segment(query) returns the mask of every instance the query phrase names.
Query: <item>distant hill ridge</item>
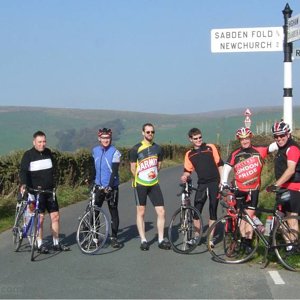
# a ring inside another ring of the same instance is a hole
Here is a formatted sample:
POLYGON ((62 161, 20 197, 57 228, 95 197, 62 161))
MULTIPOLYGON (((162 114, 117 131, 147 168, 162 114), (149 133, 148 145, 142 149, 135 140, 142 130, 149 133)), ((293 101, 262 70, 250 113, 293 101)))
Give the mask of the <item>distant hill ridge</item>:
MULTIPOLYGON (((75 151, 77 147, 90 148, 97 143, 97 129, 101 127, 113 127, 114 136, 114 143, 118 146, 130 147, 141 140, 141 126, 146 122, 152 122, 157 130, 155 139, 158 143, 188 144, 187 133, 190 128, 198 127, 203 131, 204 141, 222 144, 226 144, 229 140, 234 138, 234 134, 237 128, 244 126, 244 112, 247 107, 189 114, 165 114, 125 111, 90 109, 52 108, 44 107, 30 107, 0 106, 0 156, 15 150, 27 149, 32 146, 32 133, 39 129, 46 132, 49 146, 60 150, 75 151)), ((270 127, 273 122, 282 118, 282 107, 261 107, 253 108, 249 107, 252 113, 252 124, 251 128, 255 134, 258 128, 270 127)), ((300 106, 293 107, 294 119, 294 126, 299 128, 300 112, 300 106)))

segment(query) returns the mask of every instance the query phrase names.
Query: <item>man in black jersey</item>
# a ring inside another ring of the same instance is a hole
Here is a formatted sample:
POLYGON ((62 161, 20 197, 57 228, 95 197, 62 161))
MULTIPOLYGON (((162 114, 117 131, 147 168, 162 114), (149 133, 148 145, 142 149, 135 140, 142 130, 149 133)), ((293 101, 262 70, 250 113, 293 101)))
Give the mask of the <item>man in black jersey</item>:
MULTIPOLYGON (((33 134, 33 147, 25 152, 22 158, 20 168, 20 180, 21 184, 20 191, 23 195, 26 189, 27 188, 49 190, 54 190, 55 186, 54 179, 54 170, 52 153, 50 149, 46 147, 46 137, 45 133, 41 131, 38 131, 33 134)), ((39 235, 37 239, 38 247, 38 251, 41 253, 48 253, 49 251, 45 244, 43 246, 43 226, 46 209, 50 215, 51 221, 51 227, 53 238, 53 249, 56 251, 67 251, 71 249, 68 246, 64 245, 59 242, 59 208, 57 200, 54 193, 41 193, 40 196, 39 206, 40 218, 40 226, 39 235)), ((34 199, 35 195, 33 194, 29 194, 29 198, 34 199)))

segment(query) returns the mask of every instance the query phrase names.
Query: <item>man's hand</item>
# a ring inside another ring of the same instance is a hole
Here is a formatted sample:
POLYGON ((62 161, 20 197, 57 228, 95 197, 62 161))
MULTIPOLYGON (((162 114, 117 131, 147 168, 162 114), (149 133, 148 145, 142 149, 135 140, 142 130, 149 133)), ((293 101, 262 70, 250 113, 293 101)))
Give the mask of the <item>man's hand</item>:
POLYGON ((105 187, 104 192, 107 194, 109 194, 113 189, 109 186, 107 187, 105 187))
POLYGON ((266 189, 267 192, 275 192, 279 190, 280 188, 280 187, 274 184, 273 185, 267 186, 266 189))
POLYGON ((222 184, 221 182, 221 190, 220 188, 221 191, 225 190, 229 190, 230 188, 230 187, 227 182, 223 182, 222 184))
POLYGON ((191 182, 191 178, 190 175, 192 175, 188 173, 184 173, 181 177, 180 179, 182 183, 191 182))

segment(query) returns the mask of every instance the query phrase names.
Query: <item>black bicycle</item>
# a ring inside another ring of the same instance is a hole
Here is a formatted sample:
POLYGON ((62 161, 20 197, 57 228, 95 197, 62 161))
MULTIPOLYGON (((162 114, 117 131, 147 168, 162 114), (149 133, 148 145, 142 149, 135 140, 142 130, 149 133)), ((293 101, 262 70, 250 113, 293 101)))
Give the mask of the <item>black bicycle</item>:
POLYGON ((178 253, 185 254, 189 253, 195 249, 200 242, 202 237, 203 231, 203 222, 202 217, 200 213, 195 207, 191 206, 191 197, 192 191, 197 189, 192 186, 192 180, 180 185, 182 189, 180 193, 176 195, 181 197, 181 203, 180 208, 176 210, 171 219, 168 230, 168 236, 171 246, 174 251, 178 253))
POLYGON ((78 246, 83 253, 88 254, 94 254, 98 252, 105 244, 107 240, 110 228, 109 218, 105 211, 101 208, 95 205, 95 194, 98 189, 107 202, 113 200, 113 191, 107 193, 105 188, 100 186, 95 185, 91 190, 90 195, 86 209, 82 217, 79 218, 79 222, 76 235, 76 239, 78 246))
POLYGON ((299 236, 300 216, 285 216, 277 207, 289 199, 289 190, 283 189, 276 191, 276 201, 273 209, 257 208, 244 204, 241 198, 235 196, 234 191, 236 190, 232 189, 228 192, 222 192, 222 199, 220 203, 227 209, 227 215, 219 219, 210 227, 207 235, 208 245, 208 249, 212 256, 219 262, 234 264, 246 262, 253 257, 257 249, 260 240, 265 248, 264 263, 265 268, 269 262, 268 257, 270 252, 274 251, 278 259, 285 268, 292 271, 300 271, 300 251, 299 236), (259 227, 251 218, 247 212, 248 209, 254 210, 258 212, 272 214, 272 221, 269 236, 265 236, 263 231, 261 231, 259 227), (250 245, 245 243, 241 234, 240 228, 242 221, 253 229, 253 233, 250 245), (210 241, 213 241, 214 245, 212 248, 210 241), (212 235, 215 230, 215 237, 212 235))

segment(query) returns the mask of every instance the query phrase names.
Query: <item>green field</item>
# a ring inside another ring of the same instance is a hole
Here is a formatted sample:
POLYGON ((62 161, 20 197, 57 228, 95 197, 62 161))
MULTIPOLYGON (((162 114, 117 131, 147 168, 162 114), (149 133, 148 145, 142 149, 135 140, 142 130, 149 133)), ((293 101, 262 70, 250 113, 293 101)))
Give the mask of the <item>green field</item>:
MULTIPOLYGON (((4 155, 15 150, 23 150, 31 147, 32 133, 38 130, 42 130, 46 132, 49 146, 56 149, 58 145, 58 140, 55 134, 59 131, 72 129, 79 130, 85 128, 94 128, 105 127, 108 122, 113 122, 117 120, 122 124, 123 128, 118 140, 114 143, 118 146, 130 147, 141 139, 141 126, 146 122, 151 122, 155 125, 157 133, 155 138, 158 143, 186 145, 188 142, 186 134, 191 127, 199 127, 203 132, 205 141, 220 144, 227 144, 229 140, 233 139, 236 129, 244 125, 244 109, 180 115, 160 114, 144 113, 120 111, 96 110, 65 109, 51 108, 23 107, 0 107, 0 155, 4 155)), ((256 134, 256 128, 268 120, 270 125, 275 120, 279 120, 282 116, 282 107, 276 107, 272 108, 266 108, 252 109, 252 129, 256 134)), ((299 127, 300 113, 300 106, 294 109, 294 126, 299 127)), ((97 143, 96 134, 95 128, 95 143, 97 143)))

